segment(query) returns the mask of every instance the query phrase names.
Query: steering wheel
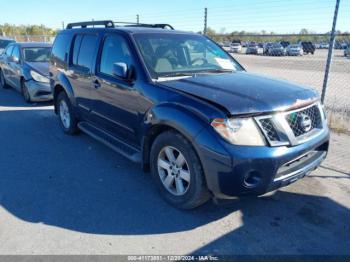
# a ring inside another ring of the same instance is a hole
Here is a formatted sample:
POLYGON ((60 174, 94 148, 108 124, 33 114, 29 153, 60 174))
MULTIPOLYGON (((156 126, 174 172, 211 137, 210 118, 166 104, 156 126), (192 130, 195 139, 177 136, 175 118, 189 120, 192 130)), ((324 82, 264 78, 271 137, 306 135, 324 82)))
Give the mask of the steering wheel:
POLYGON ((202 64, 201 65, 207 64, 208 62, 209 61, 205 58, 195 58, 195 59, 191 61, 191 65, 193 65, 197 62, 202 61, 202 64))

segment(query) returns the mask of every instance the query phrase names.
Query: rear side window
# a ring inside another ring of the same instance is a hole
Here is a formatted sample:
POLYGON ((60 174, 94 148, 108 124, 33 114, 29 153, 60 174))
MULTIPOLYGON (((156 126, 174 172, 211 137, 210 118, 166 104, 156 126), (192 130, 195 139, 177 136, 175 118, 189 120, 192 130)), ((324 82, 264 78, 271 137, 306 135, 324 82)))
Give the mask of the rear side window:
POLYGON ((93 60, 97 42, 98 41, 98 37, 94 35, 84 35, 81 40, 80 40, 78 35, 75 42, 76 45, 73 50, 73 65, 76 65, 82 67, 87 68, 91 70, 93 60), (81 42, 79 45, 79 40, 81 42), (80 48, 78 48, 79 46, 80 45, 80 48))
POLYGON ((8 47, 5 52, 6 56, 11 56, 12 52, 14 46, 12 45, 8 47))
POLYGON ((82 39, 83 37, 82 35, 78 35, 75 37, 73 49, 73 54, 71 64, 73 64, 77 65, 78 63, 78 56, 81 44, 82 39))
POLYGON ((20 51, 17 45, 16 48, 15 46, 12 54, 12 56, 13 56, 19 59, 20 57, 20 51))
POLYGON ((52 49, 51 62, 58 66, 65 66, 69 48, 71 42, 72 36, 68 34, 59 34, 56 38, 52 49))

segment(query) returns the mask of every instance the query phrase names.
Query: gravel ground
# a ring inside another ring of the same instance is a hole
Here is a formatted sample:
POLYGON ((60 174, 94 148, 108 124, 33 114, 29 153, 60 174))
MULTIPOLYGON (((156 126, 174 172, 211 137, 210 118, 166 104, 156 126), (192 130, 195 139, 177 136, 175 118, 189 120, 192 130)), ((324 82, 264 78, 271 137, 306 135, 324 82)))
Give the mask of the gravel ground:
POLYGON ((323 166, 308 177, 288 187, 263 197, 243 199, 220 206, 209 203, 198 209, 186 212, 177 210, 166 204, 159 196, 148 174, 144 173, 135 165, 84 134, 72 137, 63 134, 50 105, 43 104, 25 105, 18 93, 11 89, 0 91, 0 254, 209 254, 350 254, 350 176, 349 155, 350 137, 333 133, 330 156, 323 166))

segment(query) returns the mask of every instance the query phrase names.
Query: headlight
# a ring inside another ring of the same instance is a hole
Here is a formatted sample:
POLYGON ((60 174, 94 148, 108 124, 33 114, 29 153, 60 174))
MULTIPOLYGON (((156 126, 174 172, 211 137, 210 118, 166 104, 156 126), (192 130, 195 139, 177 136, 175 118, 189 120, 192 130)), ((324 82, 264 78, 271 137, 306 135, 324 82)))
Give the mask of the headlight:
POLYGON ((231 119, 214 119, 211 124, 212 127, 226 140, 231 143, 235 145, 256 146, 266 146, 265 140, 263 136, 253 118, 233 118, 231 119))
POLYGON ((32 70, 31 69, 30 74, 35 81, 45 83, 49 83, 49 79, 46 77, 32 70))

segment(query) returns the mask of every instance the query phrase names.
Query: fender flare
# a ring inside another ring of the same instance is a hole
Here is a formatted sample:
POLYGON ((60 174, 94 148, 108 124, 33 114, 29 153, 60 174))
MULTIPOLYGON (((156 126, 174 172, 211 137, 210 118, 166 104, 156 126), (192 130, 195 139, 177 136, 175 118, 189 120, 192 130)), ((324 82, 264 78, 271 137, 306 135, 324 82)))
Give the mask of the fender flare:
POLYGON ((189 140, 196 151, 197 151, 196 145, 194 144, 196 137, 205 127, 205 123, 204 119, 201 119, 197 114, 181 105, 172 103, 165 103, 157 106, 148 111, 145 115, 145 118, 142 129, 143 129, 141 143, 142 161, 142 165, 144 169, 148 169, 150 153, 152 144, 156 136, 165 129, 170 129, 175 130, 182 134, 185 138, 189 140))
POLYGON ((75 108, 76 106, 76 100, 75 98, 73 89, 67 77, 62 74, 60 74, 57 76, 57 80, 54 84, 53 91, 55 111, 56 113, 56 101, 59 87, 61 87, 66 93, 71 103, 75 108))

